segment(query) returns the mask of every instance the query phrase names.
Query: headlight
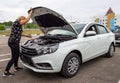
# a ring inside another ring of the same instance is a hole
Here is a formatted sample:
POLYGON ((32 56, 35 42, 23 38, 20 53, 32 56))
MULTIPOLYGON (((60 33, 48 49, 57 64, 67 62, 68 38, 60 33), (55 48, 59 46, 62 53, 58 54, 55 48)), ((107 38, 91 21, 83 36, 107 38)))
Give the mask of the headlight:
POLYGON ((24 42, 22 45, 26 46, 30 44, 32 40, 27 40, 29 41, 24 42))
POLYGON ((27 43, 31 41, 29 40, 27 41, 26 41, 22 44, 24 45, 29 44, 27 43))
POLYGON ((53 53, 58 49, 59 45, 57 44, 55 45, 45 46, 42 48, 37 50, 38 54, 42 54, 40 55, 44 54, 48 54, 53 53))

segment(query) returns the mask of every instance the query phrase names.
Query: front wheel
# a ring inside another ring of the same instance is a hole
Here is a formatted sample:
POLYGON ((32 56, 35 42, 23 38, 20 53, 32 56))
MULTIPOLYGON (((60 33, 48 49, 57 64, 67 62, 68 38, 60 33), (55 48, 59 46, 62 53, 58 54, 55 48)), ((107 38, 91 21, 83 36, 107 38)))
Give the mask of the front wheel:
POLYGON ((80 66, 81 60, 80 62, 80 57, 75 53, 71 53, 65 58, 62 68, 61 73, 64 77, 68 78, 72 77, 77 74, 78 71, 80 66))
POLYGON ((115 49, 113 44, 111 44, 109 48, 108 53, 105 55, 108 57, 112 57, 114 55, 115 49))

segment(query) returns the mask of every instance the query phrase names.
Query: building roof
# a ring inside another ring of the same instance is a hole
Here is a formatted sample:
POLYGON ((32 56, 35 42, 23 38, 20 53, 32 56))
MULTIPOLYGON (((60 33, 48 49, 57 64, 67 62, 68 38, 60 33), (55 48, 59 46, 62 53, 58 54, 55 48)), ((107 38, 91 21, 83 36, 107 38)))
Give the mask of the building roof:
POLYGON ((114 13, 112 9, 111 10, 111 6, 105 15, 107 15, 111 13, 114 13))

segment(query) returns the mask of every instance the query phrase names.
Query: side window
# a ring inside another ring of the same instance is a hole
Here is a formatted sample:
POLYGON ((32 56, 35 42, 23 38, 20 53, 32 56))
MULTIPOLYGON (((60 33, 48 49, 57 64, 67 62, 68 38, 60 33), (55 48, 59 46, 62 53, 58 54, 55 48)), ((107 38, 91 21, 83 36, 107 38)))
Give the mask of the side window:
POLYGON ((97 25, 97 27, 99 31, 100 34, 104 34, 108 33, 107 29, 103 26, 97 25))
POLYGON ((86 31, 84 37, 93 36, 95 36, 97 33, 96 26, 94 25, 90 26, 86 31), (90 33, 90 31, 91 31, 91 32, 90 33), (92 31, 93 31, 93 32, 92 33, 92 31))
POLYGON ((91 26, 87 31, 95 31, 96 32, 95 26, 91 26))

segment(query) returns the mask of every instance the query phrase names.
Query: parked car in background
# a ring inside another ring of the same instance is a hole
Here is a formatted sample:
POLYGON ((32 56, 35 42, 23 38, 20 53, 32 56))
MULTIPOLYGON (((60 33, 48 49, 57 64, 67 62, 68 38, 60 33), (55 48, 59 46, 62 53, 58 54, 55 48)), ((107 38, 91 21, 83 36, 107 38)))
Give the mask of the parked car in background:
POLYGON ((116 43, 120 44, 120 27, 119 27, 114 31, 113 32, 115 35, 115 39, 116 43))
POLYGON ((33 14, 32 18, 33 22, 37 24, 43 32, 45 35, 37 38, 26 41, 21 47, 21 60, 23 65, 28 68, 36 72, 48 73, 52 73, 61 72, 62 75, 68 78, 73 76, 76 75, 82 63, 102 55, 104 54, 108 57, 112 57, 114 55, 115 47, 115 37, 113 33, 104 26, 96 23, 70 24, 59 14, 54 11, 44 7, 36 7, 38 8, 33 8, 33 14))

